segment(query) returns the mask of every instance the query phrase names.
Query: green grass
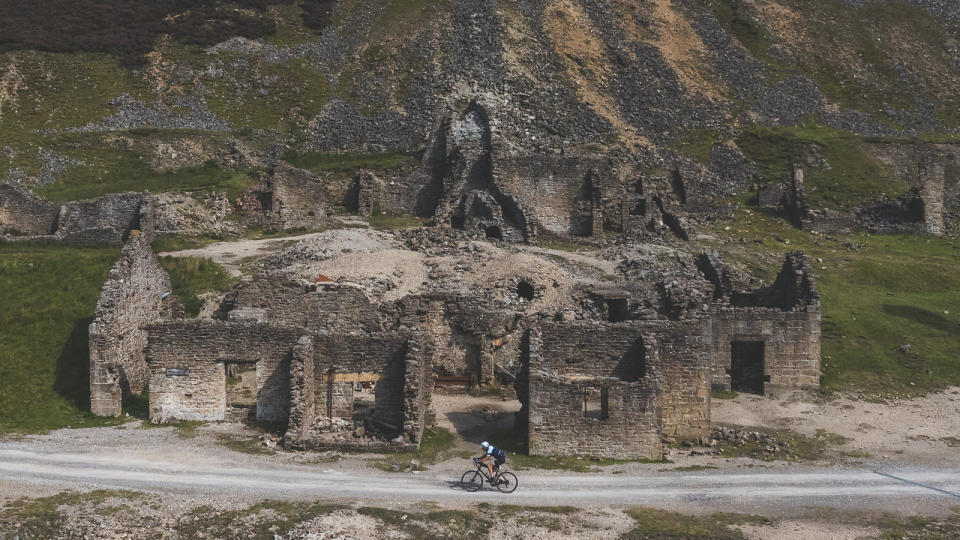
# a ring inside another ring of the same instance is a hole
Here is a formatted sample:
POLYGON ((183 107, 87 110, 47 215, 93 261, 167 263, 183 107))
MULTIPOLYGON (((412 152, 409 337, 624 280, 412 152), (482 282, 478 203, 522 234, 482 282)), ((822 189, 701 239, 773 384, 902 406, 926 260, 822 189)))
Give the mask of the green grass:
POLYGON ((894 197, 906 192, 909 186, 891 171, 869 155, 863 146, 866 139, 843 132, 813 125, 793 128, 771 128, 760 126, 751 126, 737 137, 736 142, 746 156, 757 163, 759 176, 764 183, 786 181, 790 179, 793 163, 803 163, 805 156, 816 155, 827 161, 830 167, 810 166, 805 172, 805 192, 812 208, 850 209, 861 203, 878 199, 883 195, 894 197))
POLYGON ((204 234, 199 236, 186 236, 156 237, 152 243, 151 246, 155 253, 170 252, 200 248, 218 242, 228 240, 228 237, 217 235, 204 234))
POLYGON ((732 222, 719 222, 710 230, 718 239, 711 244, 729 261, 738 263, 754 275, 771 281, 782 264, 785 251, 804 249, 810 257, 822 303, 822 329, 823 387, 827 390, 853 390, 875 395, 924 393, 960 384, 960 364, 954 352, 960 348, 960 276, 956 271, 960 258, 960 243, 956 239, 909 235, 870 235, 863 233, 827 237, 796 230, 783 220, 768 216, 754 209, 742 208, 732 222), (747 253, 739 243, 726 243, 725 238, 741 238, 755 248, 747 253), (904 344, 911 344, 910 351, 896 350, 904 344))
POLYGON ((712 149, 723 141, 723 136, 719 131, 712 129, 696 129, 684 131, 678 134, 671 143, 671 147, 681 153, 702 163, 707 163, 709 162, 712 149))
POLYGON ((421 219, 413 215, 390 212, 386 212, 375 209, 372 213, 368 221, 370 227, 380 230, 392 230, 417 227, 428 225, 421 219))
POLYGON ((197 317, 203 305, 203 301, 197 296, 206 292, 227 292, 236 281, 223 267, 214 262, 207 259, 192 257, 177 257, 165 256, 158 259, 161 265, 166 270, 170 277, 173 294, 177 296, 183 303, 187 317, 197 317))
POLYGON ((624 539, 662 539, 693 540, 697 539, 710 540, 740 540, 746 537, 738 530, 729 526, 741 524, 766 525, 771 522, 762 516, 727 513, 719 513, 703 516, 694 516, 650 508, 634 508, 626 511, 627 515, 634 519, 634 528, 620 537, 624 539))
POLYGON ((296 151, 285 154, 284 159, 293 166, 317 173, 329 172, 340 173, 353 173, 363 169, 380 171, 394 169, 416 165, 417 161, 414 157, 407 154, 393 152, 375 153, 325 153, 311 152, 301 153, 296 151))
POLYGON ((950 73, 952 62, 942 45, 947 35, 942 24, 921 8, 898 2, 871 4, 856 9, 842 0, 810 2, 803 0, 788 0, 784 3, 798 16, 800 23, 788 25, 795 34, 787 37, 775 36, 758 20, 752 3, 744 0, 709 0, 708 5, 718 20, 754 57, 765 65, 771 79, 775 81, 800 74, 814 81, 829 101, 845 108, 856 109, 891 127, 899 127, 896 119, 887 115, 887 108, 912 111, 917 105, 910 91, 919 91, 938 104, 937 117, 948 126, 956 126, 960 118, 955 106, 956 98, 949 91, 943 73, 950 73), (897 61, 910 64, 912 89, 899 75, 897 61), (789 59, 777 59, 770 51, 775 42, 792 53, 789 59), (916 57, 924 58, 922 64, 911 60, 916 57))
POLYGON ((748 440, 739 445, 729 441, 721 441, 717 448, 717 456, 730 458, 737 457, 746 457, 769 462, 776 461, 799 462, 825 459, 835 446, 843 444, 849 440, 837 434, 830 433, 824 430, 818 430, 815 436, 808 437, 788 429, 772 429, 753 427, 736 427, 744 431, 754 431, 771 436, 775 443, 786 443, 788 446, 778 446, 778 452, 770 452, 766 450, 768 443, 748 440))
POLYGON ((59 511, 60 506, 92 505, 102 512, 107 510, 103 504, 113 499, 128 501, 135 501, 143 497, 142 493, 125 490, 96 490, 83 493, 68 491, 51 496, 34 499, 19 499, 6 504, 0 513, 0 532, 12 532, 4 530, 4 525, 16 523, 15 534, 20 538, 49 538, 58 537, 65 533, 66 524, 59 511))
POLYGON ((375 466, 386 471, 392 471, 393 465, 398 465, 401 471, 413 460, 419 460, 421 470, 426 469, 428 465, 432 465, 438 462, 448 455, 455 445, 453 434, 445 428, 437 427, 425 428, 419 450, 415 452, 405 452, 390 454, 386 457, 377 461, 375 466))
POLYGON ((66 201, 96 198, 109 193, 148 190, 153 193, 176 191, 224 191, 233 196, 237 196, 253 182, 248 174, 224 169, 211 162, 204 165, 163 171, 153 170, 147 161, 135 153, 104 149, 90 153, 86 161, 88 165, 74 167, 65 172, 57 182, 35 189, 37 194, 54 201, 66 201))
POLYGON ((113 424, 118 420, 94 417, 89 414, 89 368, 88 327, 92 320, 97 300, 110 268, 119 256, 119 246, 84 248, 56 245, 0 244, 0 324, 0 431, 34 431, 70 426, 76 427, 113 424))

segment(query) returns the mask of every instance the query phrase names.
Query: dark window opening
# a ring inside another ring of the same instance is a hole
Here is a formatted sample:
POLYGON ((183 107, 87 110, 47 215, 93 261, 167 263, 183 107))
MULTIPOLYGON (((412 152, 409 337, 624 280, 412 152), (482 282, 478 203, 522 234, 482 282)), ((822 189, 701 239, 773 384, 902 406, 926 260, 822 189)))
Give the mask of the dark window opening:
POLYGON ((614 322, 614 323, 627 321, 629 316, 628 305, 628 299, 608 299, 607 302, 609 322, 614 322))
POLYGON ((491 239, 502 240, 503 238, 501 229, 497 226, 490 226, 485 228, 485 234, 486 238, 491 239))
POLYGON ((635 216, 645 216, 647 212, 646 211, 646 199, 637 199, 634 203, 630 211, 630 215, 635 216))
POLYGON ((308 211, 308 215, 309 217, 313 217, 315 216, 315 212, 313 211, 308 211))
POLYGON ((633 343, 620 359, 613 372, 615 376, 626 382, 636 382, 641 380, 645 377, 646 347, 642 338, 639 338, 633 343))
POLYGON ((584 390, 583 397, 583 410, 585 418, 591 418, 599 420, 609 420, 609 395, 607 387, 598 388, 588 388, 584 390))
POLYGON ((730 372, 732 391, 763 395, 764 391, 764 342, 733 341, 731 345, 731 367, 730 372))
POLYGON ((517 286, 517 294, 519 297, 529 301, 535 299, 535 289, 533 285, 526 281, 520 281, 517 286))

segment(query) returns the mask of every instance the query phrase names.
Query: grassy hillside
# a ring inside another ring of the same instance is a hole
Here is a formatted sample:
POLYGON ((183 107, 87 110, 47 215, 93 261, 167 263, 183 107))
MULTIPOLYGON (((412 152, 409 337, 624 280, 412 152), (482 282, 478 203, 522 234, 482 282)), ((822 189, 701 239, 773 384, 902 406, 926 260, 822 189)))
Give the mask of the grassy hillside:
POLYGON ((912 394, 941 389, 949 385, 960 385, 960 365, 955 352, 960 349, 960 275, 956 271, 960 258, 960 241, 955 239, 896 235, 871 235, 863 233, 847 236, 824 236, 796 230, 780 219, 768 217, 755 208, 743 207, 732 222, 717 224, 710 234, 715 236, 714 245, 726 258, 769 280, 775 276, 787 251, 803 248, 811 259, 821 297, 823 314, 822 327, 823 385, 825 389, 862 391, 871 395, 898 393, 912 394))
POLYGON ((88 329, 103 282, 119 254, 119 247, 81 248, 49 245, 0 244, 0 324, 0 431, 49 429, 59 427, 100 425, 111 421, 89 416, 89 378, 88 329))

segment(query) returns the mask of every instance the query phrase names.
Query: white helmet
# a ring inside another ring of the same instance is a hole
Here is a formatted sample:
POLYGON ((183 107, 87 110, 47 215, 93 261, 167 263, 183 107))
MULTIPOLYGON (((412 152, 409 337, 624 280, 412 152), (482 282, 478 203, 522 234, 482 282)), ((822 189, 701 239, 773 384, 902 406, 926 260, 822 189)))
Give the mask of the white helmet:
POLYGON ((482 442, 480 446, 483 448, 487 448, 489 445, 489 443, 485 441, 483 442, 482 442))

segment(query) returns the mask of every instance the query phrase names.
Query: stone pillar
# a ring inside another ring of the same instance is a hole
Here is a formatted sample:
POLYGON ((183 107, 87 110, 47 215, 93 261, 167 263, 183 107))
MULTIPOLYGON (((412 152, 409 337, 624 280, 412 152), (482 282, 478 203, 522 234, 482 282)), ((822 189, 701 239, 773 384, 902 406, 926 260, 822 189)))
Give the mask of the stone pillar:
POLYGON ((315 366, 313 340, 307 336, 302 336, 293 348, 290 366, 290 410, 287 433, 284 438, 289 442, 303 438, 312 425, 316 414, 315 405, 315 366))
POLYGON ((943 203, 945 179, 945 168, 943 160, 935 153, 928 153, 919 162, 919 179, 921 187, 920 197, 924 205, 924 217, 926 231, 930 234, 937 236, 942 236, 944 224, 943 217, 943 203))
POLYGON ((375 192, 376 180, 370 171, 361 171, 357 177, 357 212, 360 217, 367 218, 371 216, 377 201, 375 192))
POLYGON ((595 174, 591 172, 591 216, 592 220, 591 227, 591 233, 594 238, 601 238, 603 235, 603 221, 604 223, 602 191, 599 178, 595 174))

